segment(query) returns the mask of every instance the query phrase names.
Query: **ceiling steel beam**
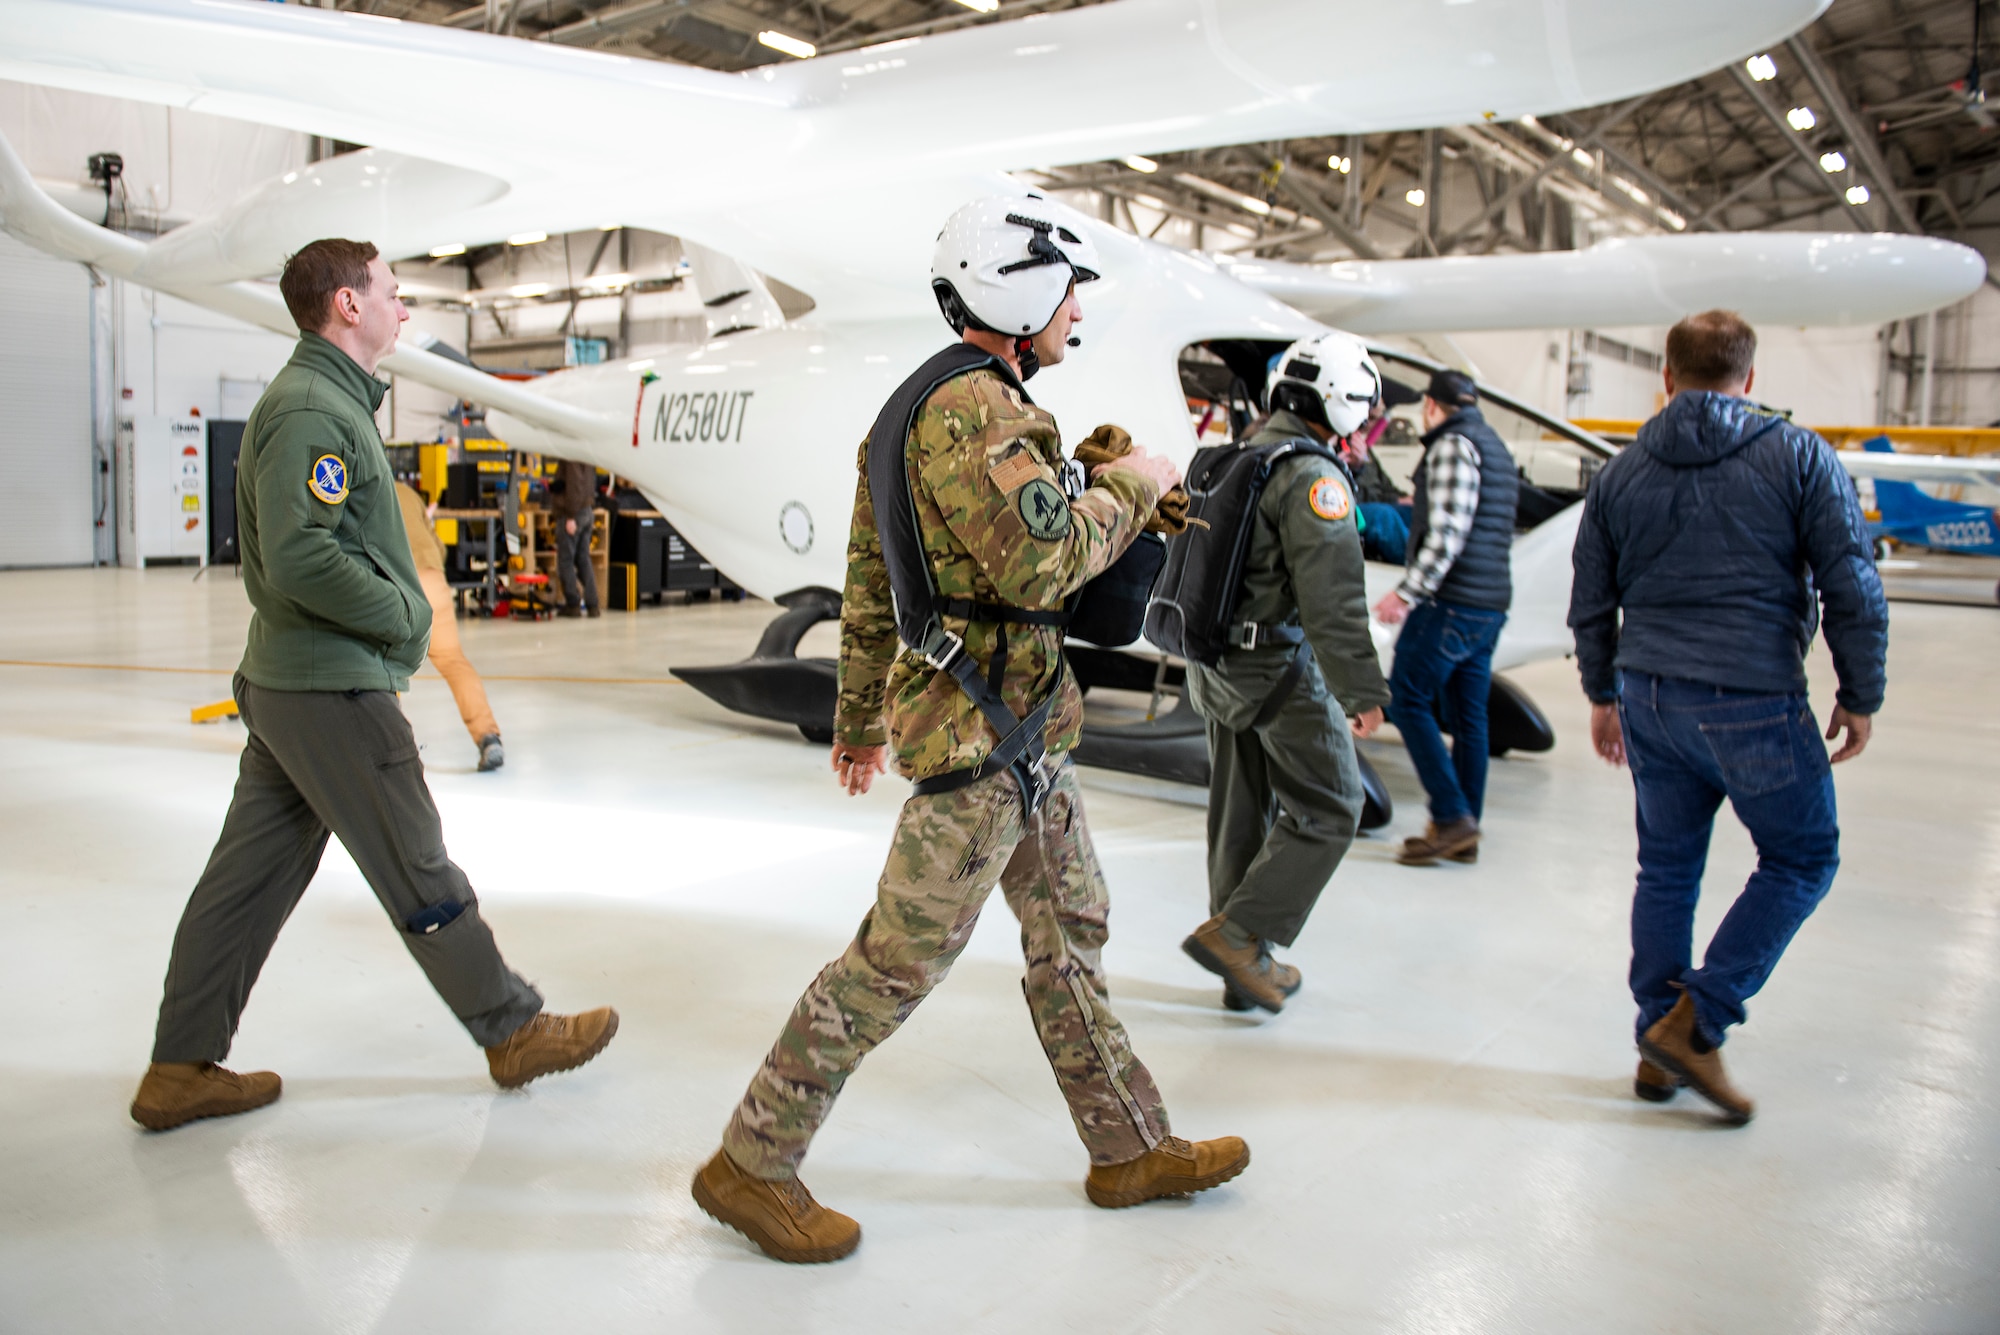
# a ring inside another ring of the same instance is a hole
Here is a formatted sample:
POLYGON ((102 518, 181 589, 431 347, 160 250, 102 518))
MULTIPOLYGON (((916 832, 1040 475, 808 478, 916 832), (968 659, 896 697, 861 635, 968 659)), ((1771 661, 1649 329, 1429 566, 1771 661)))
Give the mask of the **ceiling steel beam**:
POLYGON ((1892 213, 1906 231, 1921 235, 1925 231, 1899 189, 1877 144, 1835 80, 1801 36, 1795 35, 1786 41, 1786 48, 1799 63, 1848 141, 1849 148, 1859 159, 1892 213))
POLYGON ((1820 168, 1817 155, 1789 123, 1740 63, 1732 62, 1728 68, 1737 82, 1778 132, 1788 146, 1824 184, 1826 188, 1843 207, 1848 222, 1859 230, 1868 230, 1855 219, 1852 206, 1846 202, 1844 190, 1831 174, 1820 168))
MULTIPOLYGON (((1532 173, 1525 176, 1499 197, 1492 201, 1474 218, 1437 243, 1439 253, 1448 253, 1472 234, 1495 218, 1500 217, 1519 200, 1540 184, 1559 164, 1560 154, 1553 154, 1540 162, 1532 173)), ((1599 120, 1578 146, 1587 149, 1595 145, 1605 134, 1632 115, 1654 95, 1647 93, 1628 100, 1612 110, 1599 120)))

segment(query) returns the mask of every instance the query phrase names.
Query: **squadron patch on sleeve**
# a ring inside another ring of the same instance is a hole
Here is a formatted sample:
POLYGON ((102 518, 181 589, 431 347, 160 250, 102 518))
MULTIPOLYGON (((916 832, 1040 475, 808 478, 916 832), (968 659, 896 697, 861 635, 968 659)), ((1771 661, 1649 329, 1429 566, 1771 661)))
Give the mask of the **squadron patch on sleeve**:
POLYGON ((308 481, 308 489, 315 498, 327 504, 337 504, 343 502, 349 493, 346 470, 343 462, 336 455, 326 454, 316 459, 312 466, 308 481))
POLYGON ((1071 526, 1071 515, 1067 500, 1053 483, 1038 477, 1021 488, 1015 496, 1015 504, 1029 533, 1038 540, 1053 541, 1066 536, 1071 526))
POLYGON ((1324 519, 1337 521, 1347 518, 1352 509, 1352 502, 1347 490, 1341 480, 1335 476, 1326 475, 1312 483, 1309 494, 1309 503, 1314 513, 1324 519))
POLYGON ((1011 495, 1015 490, 1039 476, 1039 470, 1031 453, 1026 450, 1020 450, 990 467, 987 476, 1002 493, 1011 495))

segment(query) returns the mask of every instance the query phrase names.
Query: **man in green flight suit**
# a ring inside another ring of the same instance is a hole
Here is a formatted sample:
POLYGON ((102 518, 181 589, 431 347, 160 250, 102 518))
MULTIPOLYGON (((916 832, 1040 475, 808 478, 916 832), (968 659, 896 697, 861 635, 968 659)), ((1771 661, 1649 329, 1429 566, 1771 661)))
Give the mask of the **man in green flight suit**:
POLYGON ((1081 313, 1074 284, 1096 277, 1089 224, 1071 210, 1031 196, 974 201, 947 222, 933 259, 933 289, 963 344, 943 351, 898 390, 862 449, 843 606, 833 770, 850 793, 866 793, 893 748, 898 771, 913 781, 872 906, 851 945, 807 988, 724 1132, 722 1147, 692 1183, 701 1208, 784 1262, 829 1262, 851 1253, 861 1240, 857 1222, 818 1205, 797 1178, 798 1166, 848 1076, 948 974, 996 883, 1021 924, 1029 1011, 1091 1161, 1085 1193, 1107 1209, 1208 1189, 1232 1178, 1249 1162, 1248 1146, 1234 1136, 1192 1144, 1171 1135, 1159 1092, 1110 1008, 1100 954, 1107 938, 1108 896, 1067 754, 1078 742, 1083 702, 1061 656, 1065 599, 1121 556, 1179 475, 1171 461, 1136 450, 1094 469, 1091 484, 1072 501, 1059 483, 1064 462, 1056 423, 1022 388, 1037 367, 1062 361, 1081 313), (913 578, 943 648, 898 652, 913 578), (1016 764, 1003 759, 1010 743, 1027 747, 1016 764))
POLYGON ((592 1059, 616 1033, 617 1015, 609 1007, 571 1016, 544 1013, 540 994, 503 961, 465 875, 448 857, 412 731, 396 700, 425 653, 431 622, 374 415, 388 387, 373 376, 407 318, 393 274, 370 243, 328 238, 310 243, 287 261, 279 286, 302 337, 252 412, 245 429, 235 485, 243 581, 254 612, 233 691, 248 737, 225 825, 177 929, 158 1020, 153 1060, 131 1107, 132 1118, 153 1131, 260 1107, 280 1097, 281 1081, 273 1072, 236 1073, 222 1068, 250 991, 277 936, 313 877, 330 834, 340 837, 433 986, 486 1054, 494 1081, 509 1088, 592 1059))
MULTIPOLYGON (((1211 760, 1207 847, 1211 916, 1183 944, 1190 957, 1225 980, 1224 1003, 1229 1009, 1279 1011, 1302 982, 1297 968, 1274 960, 1270 947, 1291 945, 1357 832, 1365 799, 1352 740, 1377 730, 1390 697, 1369 629, 1363 561, 1351 480, 1337 461, 1301 450, 1277 461, 1257 504, 1231 642, 1237 645, 1212 666, 1188 665, 1189 699, 1205 720, 1211 760)), ((1295 344, 1279 358, 1270 386, 1270 415, 1240 444, 1253 447, 1296 439, 1323 445, 1362 427, 1382 381, 1361 342, 1336 332, 1295 344)))

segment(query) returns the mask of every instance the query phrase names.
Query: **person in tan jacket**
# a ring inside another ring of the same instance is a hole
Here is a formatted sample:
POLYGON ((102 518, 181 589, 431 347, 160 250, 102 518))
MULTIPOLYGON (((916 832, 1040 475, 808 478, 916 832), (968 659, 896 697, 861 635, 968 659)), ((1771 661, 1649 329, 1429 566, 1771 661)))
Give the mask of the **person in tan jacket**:
POLYGON ((464 723, 479 752, 479 771, 497 770, 504 762, 504 752, 498 726, 478 674, 463 652, 456 626, 456 606, 444 573, 444 553, 432 527, 425 502, 415 490, 399 480, 395 488, 418 577, 433 613, 427 657, 448 682, 464 723))

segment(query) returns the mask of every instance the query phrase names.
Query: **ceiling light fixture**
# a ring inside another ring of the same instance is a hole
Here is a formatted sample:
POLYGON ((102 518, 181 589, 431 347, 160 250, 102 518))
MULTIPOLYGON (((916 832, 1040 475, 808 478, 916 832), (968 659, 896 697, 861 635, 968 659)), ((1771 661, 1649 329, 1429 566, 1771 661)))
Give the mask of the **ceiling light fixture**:
POLYGON ((1846 189, 1845 198, 1850 205, 1858 206, 1867 204, 1872 196, 1869 189, 1864 185, 1857 184, 1846 189))
POLYGON ((1414 207, 1423 207, 1426 201, 1426 192, 1420 188, 1413 188, 1406 192, 1405 198, 1408 203, 1414 207))
POLYGON ((1349 174, 1352 169, 1352 162, 1350 157, 1338 155, 1329 156, 1328 163, 1329 170, 1341 174, 1349 174))
POLYGON ((1786 114, 1786 119, 1793 129, 1800 132, 1811 130, 1817 123, 1817 118, 1809 107, 1800 106, 1790 109, 1786 114))
POLYGON ((541 231, 533 231, 512 235, 507 238, 507 244, 511 246, 526 246, 540 243, 548 240, 548 233, 541 231))
POLYGON ((554 289, 550 283, 530 283, 512 286, 508 290, 510 296, 518 298, 531 298, 545 295, 554 289))
POLYGON ((1835 150, 1822 154, 1818 161, 1823 170, 1831 175, 1847 170, 1848 163, 1843 154, 1835 150))
POLYGON ((999 0, 957 0, 957 2, 967 8, 979 13, 986 14, 995 12, 999 6, 999 0))
POLYGON ((1135 172, 1150 174, 1158 171, 1158 164, 1155 160, 1139 155, 1130 155, 1122 159, 1123 164, 1135 172))
POLYGON ((757 40, 763 46, 800 59, 811 59, 818 52, 813 44, 777 31, 765 30, 757 33, 757 40))
POLYGON ((1745 63, 1746 70, 1752 80, 1758 82, 1769 81, 1776 77, 1777 69, 1774 59, 1768 54, 1759 54, 1746 59, 1745 63))
POLYGON ((461 243, 453 243, 432 248, 428 253, 431 258, 438 259, 448 258, 465 254, 468 247, 461 243))

